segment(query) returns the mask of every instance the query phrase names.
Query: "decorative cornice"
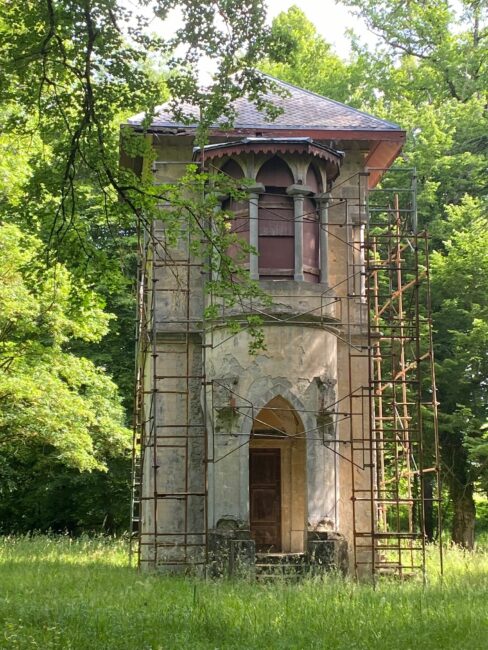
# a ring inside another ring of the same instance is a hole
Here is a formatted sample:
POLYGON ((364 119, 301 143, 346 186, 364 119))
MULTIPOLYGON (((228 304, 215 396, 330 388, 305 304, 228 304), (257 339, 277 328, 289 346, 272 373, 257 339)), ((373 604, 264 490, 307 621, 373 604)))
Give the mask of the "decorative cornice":
POLYGON ((246 138, 236 141, 208 145, 202 148, 198 147, 194 148, 193 153, 194 160, 199 161, 209 160, 251 153, 258 154, 295 154, 306 155, 323 160, 328 164, 328 174, 331 181, 338 176, 344 153, 316 142, 307 137, 285 138, 257 138, 246 138))

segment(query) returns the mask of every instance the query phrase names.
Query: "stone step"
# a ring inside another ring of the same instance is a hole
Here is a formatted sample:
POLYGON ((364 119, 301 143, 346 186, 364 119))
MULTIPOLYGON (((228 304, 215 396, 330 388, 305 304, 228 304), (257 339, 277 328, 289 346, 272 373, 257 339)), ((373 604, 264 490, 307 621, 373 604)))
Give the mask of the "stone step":
POLYGON ((308 573, 309 567, 306 555, 303 553, 257 553, 256 558, 255 569, 256 579, 260 581, 269 581, 278 579, 293 580, 297 580, 308 573))
POLYGON ((256 555, 256 564, 292 565, 299 565, 307 562, 307 558, 305 553, 262 553, 258 552, 256 555))

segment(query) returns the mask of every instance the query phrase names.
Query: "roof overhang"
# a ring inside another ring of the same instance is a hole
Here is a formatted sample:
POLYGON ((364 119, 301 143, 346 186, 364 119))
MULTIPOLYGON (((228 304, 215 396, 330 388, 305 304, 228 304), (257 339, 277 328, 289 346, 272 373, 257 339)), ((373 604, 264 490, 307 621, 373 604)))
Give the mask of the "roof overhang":
POLYGON ((365 167, 367 172, 369 172, 368 183, 368 188, 371 189, 377 185, 383 175, 393 163, 400 153, 404 142, 388 141, 383 140, 376 143, 370 151, 365 161, 365 167))
MULTIPOLYGON (((237 138, 258 136, 266 138, 309 138, 313 140, 352 141, 381 141, 381 140, 404 143, 406 136, 406 132, 398 129, 393 130, 353 129, 332 129, 299 127, 291 129, 286 129, 270 126, 265 128, 259 127, 237 127, 230 129, 212 127, 209 132, 211 137, 228 138, 233 137, 237 138)), ((127 123, 123 126, 129 127, 136 131, 152 134, 171 135, 177 134, 182 135, 194 136, 197 129, 196 125, 182 126, 184 125, 164 126, 153 125, 145 129, 136 124, 127 123)))
MULTIPOLYGON (((400 129, 380 129, 376 130, 368 129, 323 129, 302 127, 291 129, 278 128, 271 126, 266 128, 248 127, 250 128, 236 127, 230 129, 212 128, 209 135, 213 138, 239 138, 243 139, 260 137, 267 140, 274 139, 311 139, 318 145, 317 141, 339 142, 358 141, 369 143, 369 152, 365 161, 365 166, 370 173, 368 184, 370 189, 375 187, 381 178, 400 153, 406 138, 406 132, 400 129)), ((196 126, 181 126, 161 126, 153 125, 146 130, 135 124, 126 124, 137 131, 160 135, 194 136, 196 132, 196 126)))
POLYGON ((344 129, 322 129, 302 127, 295 129, 279 129, 271 127, 264 129, 255 128, 236 128, 229 130, 214 128, 211 129, 210 134, 214 137, 230 137, 235 136, 239 137, 251 136, 255 136, 259 133, 262 137, 273 138, 305 137, 314 140, 330 140, 334 141, 343 140, 369 140, 378 141, 383 140, 401 142, 405 141, 405 132, 400 130, 392 130, 344 129))

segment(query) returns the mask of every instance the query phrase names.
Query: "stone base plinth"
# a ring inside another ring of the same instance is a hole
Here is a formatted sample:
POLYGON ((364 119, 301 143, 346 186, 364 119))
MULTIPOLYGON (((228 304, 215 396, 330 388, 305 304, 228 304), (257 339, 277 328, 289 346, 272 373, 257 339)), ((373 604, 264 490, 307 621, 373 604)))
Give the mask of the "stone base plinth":
POLYGON ((208 575, 215 578, 220 577, 250 577, 254 576, 255 568, 255 542, 251 538, 249 530, 243 530, 235 529, 233 530, 211 530, 208 534, 208 575))
POLYGON ((338 533, 332 532, 309 532, 307 542, 307 551, 310 570, 311 574, 318 574, 329 571, 338 571, 345 575, 348 573, 348 561, 347 542, 345 538, 338 533))

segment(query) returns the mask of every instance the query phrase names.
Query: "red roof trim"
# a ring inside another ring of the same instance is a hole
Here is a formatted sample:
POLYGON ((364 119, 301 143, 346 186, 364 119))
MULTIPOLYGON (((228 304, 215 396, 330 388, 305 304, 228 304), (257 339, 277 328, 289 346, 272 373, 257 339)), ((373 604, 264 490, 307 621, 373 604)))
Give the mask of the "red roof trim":
POLYGON ((369 173, 368 188, 371 189, 375 187, 380 180, 385 171, 389 168, 400 153, 402 148, 402 143, 398 143, 390 141, 378 142, 372 149, 366 159, 365 164, 365 168, 372 168, 369 173))
POLYGON ((237 129, 226 131, 215 129, 210 130, 212 136, 220 135, 224 136, 233 135, 249 135, 259 133, 271 137, 308 137, 319 140, 372 140, 379 141, 384 140, 400 142, 405 142, 406 133, 403 131, 385 131, 363 130, 336 130, 302 129, 298 130, 276 129, 237 129))
MULTIPOLYGON (((347 130, 313 129, 240 128, 227 130, 213 129, 210 130, 210 137, 226 137, 253 136, 260 135, 268 137, 309 137, 316 140, 349 140, 384 141, 405 142, 406 136, 406 131, 393 130, 389 131, 385 130, 347 130)), ((174 135, 176 129, 171 127, 152 127, 147 132, 174 135)), ((191 127, 181 128, 177 129, 179 135, 194 135, 196 129, 191 127)))
MULTIPOLYGON (((310 143, 252 143, 234 144, 213 149, 206 149, 204 152, 205 158, 209 159, 218 158, 235 155, 248 152, 257 153, 307 153, 339 165, 342 160, 343 155, 336 155, 330 151, 326 151, 323 147, 316 147, 310 143)), ((198 152, 196 157, 201 157, 202 152, 198 152)))

